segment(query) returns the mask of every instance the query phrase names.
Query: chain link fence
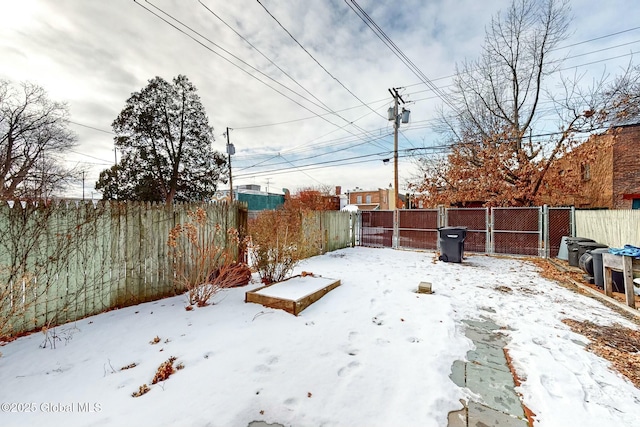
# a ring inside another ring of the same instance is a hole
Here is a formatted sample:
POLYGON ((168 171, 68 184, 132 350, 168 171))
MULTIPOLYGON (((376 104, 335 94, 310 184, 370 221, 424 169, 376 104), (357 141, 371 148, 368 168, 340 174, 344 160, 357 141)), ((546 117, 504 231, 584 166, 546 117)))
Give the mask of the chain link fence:
POLYGON ((459 208, 382 211, 363 211, 358 214, 360 237, 358 244, 363 246, 437 250, 439 237, 438 229, 442 226, 466 227, 465 252, 491 253, 515 255, 546 256, 557 256, 562 236, 572 235, 574 212, 573 208, 521 207, 501 207, 499 208, 459 208))

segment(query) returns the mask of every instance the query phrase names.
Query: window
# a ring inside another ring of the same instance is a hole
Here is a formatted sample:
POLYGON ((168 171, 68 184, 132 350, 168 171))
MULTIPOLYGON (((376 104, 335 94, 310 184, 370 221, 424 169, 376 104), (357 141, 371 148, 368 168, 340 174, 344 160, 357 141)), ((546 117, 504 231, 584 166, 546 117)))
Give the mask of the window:
POLYGON ((632 209, 640 209, 640 198, 635 198, 633 199, 632 200, 632 209))
POLYGON ((362 196, 360 195, 357 196, 357 202, 355 203, 359 204, 362 204, 362 196))
POLYGON ((366 202, 367 204, 371 204, 372 203, 372 199, 371 195, 367 195, 366 198, 366 202))
POLYGON ((581 171, 582 179, 583 181, 587 181, 590 180, 591 177, 590 172, 590 165, 588 164, 582 164, 581 167, 581 171))

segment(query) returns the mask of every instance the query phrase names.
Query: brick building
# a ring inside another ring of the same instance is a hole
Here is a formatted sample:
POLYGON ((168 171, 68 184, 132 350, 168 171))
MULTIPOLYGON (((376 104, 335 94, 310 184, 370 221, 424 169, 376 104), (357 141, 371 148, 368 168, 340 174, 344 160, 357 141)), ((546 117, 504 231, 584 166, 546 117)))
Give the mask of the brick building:
POLYGON ((575 150, 573 155, 570 153, 558 162, 558 166, 565 168, 573 168, 577 171, 580 181, 577 191, 573 194, 567 194, 565 200, 566 204, 582 208, 635 209, 640 209, 640 123, 616 127, 603 134, 593 136, 575 150), (590 160, 577 160, 582 150, 591 150, 590 160))
MULTIPOLYGON (((357 188, 347 192, 348 204, 357 206, 359 210, 396 210, 395 197, 395 191, 391 188, 379 188, 378 190, 368 191, 357 188)), ((402 206, 397 207, 401 208, 402 206)))

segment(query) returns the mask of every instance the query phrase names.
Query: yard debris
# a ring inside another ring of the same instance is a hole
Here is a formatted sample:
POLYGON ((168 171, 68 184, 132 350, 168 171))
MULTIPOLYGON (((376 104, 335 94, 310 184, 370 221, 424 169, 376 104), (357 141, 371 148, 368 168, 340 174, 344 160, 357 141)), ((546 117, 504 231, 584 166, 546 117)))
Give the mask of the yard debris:
POLYGON ((150 391, 150 388, 146 385, 148 384, 144 384, 138 388, 140 389, 132 394, 132 397, 139 397, 145 394, 150 391))
POLYGON ((153 340, 149 342, 152 345, 158 344, 161 340, 162 339, 158 336, 156 336, 153 340))
POLYGON ((172 356, 168 360, 164 362, 159 366, 155 375, 152 381, 152 384, 156 384, 161 381, 168 379, 176 370, 173 365, 173 364, 176 359, 177 358, 172 356))
POLYGON ((585 336, 591 341, 586 347, 590 351, 612 363, 613 368, 626 377, 633 383, 636 388, 640 388, 640 331, 627 328, 620 325, 606 326, 599 325, 588 321, 581 322, 573 319, 565 319, 561 321, 569 326, 571 330, 585 336))
POLYGON ((120 368, 120 371, 131 369, 137 366, 137 363, 133 362, 133 363, 127 365, 120 368))

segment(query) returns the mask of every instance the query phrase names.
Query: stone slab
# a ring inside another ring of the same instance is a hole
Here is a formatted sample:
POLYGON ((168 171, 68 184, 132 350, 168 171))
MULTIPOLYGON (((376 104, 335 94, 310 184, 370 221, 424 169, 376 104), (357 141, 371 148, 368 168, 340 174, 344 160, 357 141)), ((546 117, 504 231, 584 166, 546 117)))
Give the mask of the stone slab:
POLYGON ((489 330, 476 327, 468 326, 465 330, 465 335, 470 339, 475 342, 480 342, 502 348, 506 346, 508 342, 508 337, 500 333, 489 330))
POLYGON ((514 417, 475 402, 469 402, 468 407, 468 427, 529 427, 528 422, 524 419, 514 417))
POLYGON ((463 388, 466 387, 466 363, 459 360, 455 360, 452 366, 452 371, 450 375, 450 379, 458 386, 463 388))
POLYGON ((506 361, 503 348, 485 344, 481 342, 475 342, 476 349, 468 351, 467 357, 470 362, 487 366, 496 369, 511 373, 506 361))
POLYGON ((519 398, 514 390, 515 386, 511 372, 495 369, 484 365, 473 363, 468 363, 466 369, 466 383, 468 388, 473 392, 481 396, 485 405, 493 409, 518 417, 524 417, 524 412, 519 398))

